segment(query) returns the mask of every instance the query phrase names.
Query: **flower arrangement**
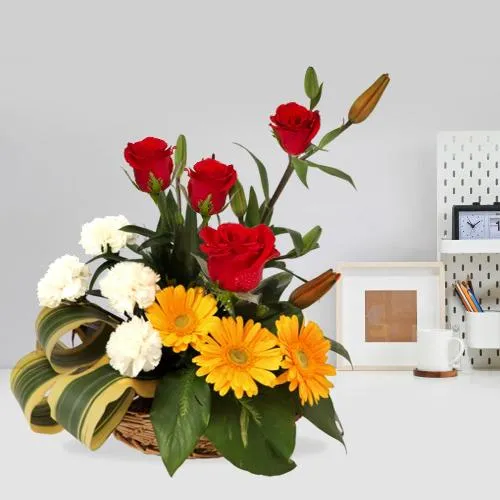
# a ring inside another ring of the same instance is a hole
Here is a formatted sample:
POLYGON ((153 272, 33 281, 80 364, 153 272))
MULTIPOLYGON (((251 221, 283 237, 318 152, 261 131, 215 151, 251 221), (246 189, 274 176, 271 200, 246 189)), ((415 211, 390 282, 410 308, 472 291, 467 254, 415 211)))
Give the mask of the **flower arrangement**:
POLYGON ((266 166, 248 150, 259 171, 262 195, 252 186, 247 193, 239 181, 236 168, 212 156, 201 160, 188 169, 186 138, 180 135, 174 148, 162 139, 151 137, 127 145, 123 156, 133 171, 132 184, 152 198, 159 209, 159 221, 154 230, 132 224, 122 215, 94 219, 82 227, 80 245, 91 258, 85 263, 75 256, 65 255, 54 261, 38 284, 38 299, 42 308, 36 322, 37 349, 21 359, 11 373, 11 387, 33 431, 50 434, 65 429, 92 450, 100 447, 139 400, 146 404, 146 418, 153 427, 158 452, 171 476, 202 440, 209 441, 231 464, 256 474, 275 475, 286 473, 296 466, 291 458, 295 443, 296 420, 302 416, 331 437, 343 443, 343 430, 329 394, 335 369, 327 360, 328 350, 350 359, 342 345, 326 337, 317 323, 304 320, 302 310, 321 298, 340 277, 331 270, 309 281, 293 274, 287 263, 317 248, 322 229, 317 225, 305 234, 273 224, 273 209, 293 173, 307 186, 308 169, 315 169, 355 185, 349 174, 309 159, 353 125, 364 121, 375 107, 390 80, 384 74, 354 102, 346 121, 313 144, 322 123, 317 107, 323 88, 311 66, 305 74, 305 91, 310 103, 308 108, 294 102, 280 105, 270 119, 272 132, 288 161, 282 178, 271 196, 266 166), (289 235, 291 249, 281 254, 276 248, 276 236, 289 235), (281 297, 294 276, 303 282, 286 300, 281 297), (230 207, 238 222, 220 223, 220 214, 230 207), (263 279, 265 268, 279 270, 263 279))

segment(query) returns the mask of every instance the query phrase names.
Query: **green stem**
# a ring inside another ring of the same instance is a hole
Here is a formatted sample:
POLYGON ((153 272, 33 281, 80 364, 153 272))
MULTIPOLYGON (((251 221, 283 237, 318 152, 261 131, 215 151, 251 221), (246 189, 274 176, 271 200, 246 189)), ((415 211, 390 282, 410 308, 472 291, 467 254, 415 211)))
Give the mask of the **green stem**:
POLYGON ((281 194, 286 186, 294 171, 291 161, 291 158, 289 154, 289 161, 286 169, 278 185, 265 209, 262 215, 261 220, 266 223, 269 216, 272 212, 273 208, 281 194))

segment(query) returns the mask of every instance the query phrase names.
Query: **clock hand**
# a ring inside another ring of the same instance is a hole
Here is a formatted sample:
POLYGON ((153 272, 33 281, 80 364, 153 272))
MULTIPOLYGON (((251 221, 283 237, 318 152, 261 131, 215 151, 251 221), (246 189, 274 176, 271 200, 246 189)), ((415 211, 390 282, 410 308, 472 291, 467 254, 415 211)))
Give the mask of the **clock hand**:
POLYGON ((478 225, 481 221, 477 221, 473 226, 472 224, 472 228, 475 228, 477 224, 478 225))

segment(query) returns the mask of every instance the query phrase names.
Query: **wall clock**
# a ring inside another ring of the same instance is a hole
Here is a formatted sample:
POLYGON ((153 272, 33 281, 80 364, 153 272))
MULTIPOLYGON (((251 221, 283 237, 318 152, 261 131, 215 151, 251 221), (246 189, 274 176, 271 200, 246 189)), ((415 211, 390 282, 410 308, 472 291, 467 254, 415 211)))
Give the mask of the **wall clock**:
POLYGON ((478 202, 471 205, 459 205, 453 206, 453 225, 452 238, 456 240, 487 239, 500 239, 500 203, 495 203, 492 205, 480 205, 478 202))

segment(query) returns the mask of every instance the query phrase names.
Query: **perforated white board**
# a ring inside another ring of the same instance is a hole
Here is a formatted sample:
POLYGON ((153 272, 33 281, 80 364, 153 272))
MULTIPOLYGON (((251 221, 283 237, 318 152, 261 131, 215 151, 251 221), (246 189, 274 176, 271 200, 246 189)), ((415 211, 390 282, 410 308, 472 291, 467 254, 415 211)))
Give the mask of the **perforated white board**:
MULTIPOLYGON (((458 333, 461 338, 465 338, 465 318, 464 309, 453 288, 453 282, 457 279, 465 279, 467 275, 471 275, 476 292, 484 309, 500 309, 500 254, 439 254, 441 239, 452 239, 452 206, 476 203, 489 204, 499 200, 500 190, 500 131, 478 131, 462 132, 439 132, 437 144, 437 238, 438 258, 443 261, 445 267, 446 307, 446 323, 458 333)), ((461 368, 471 366, 475 368, 500 368, 500 350, 492 349, 468 349, 463 358, 461 368)))

